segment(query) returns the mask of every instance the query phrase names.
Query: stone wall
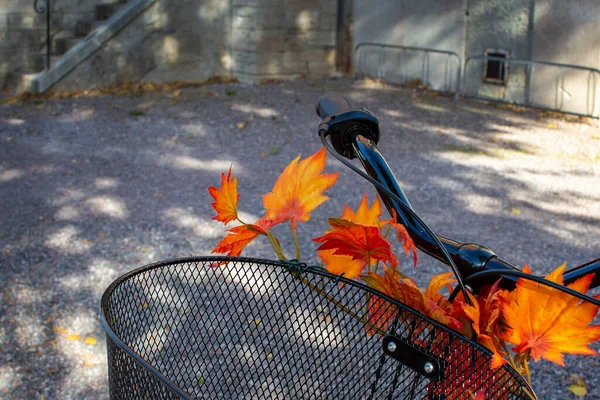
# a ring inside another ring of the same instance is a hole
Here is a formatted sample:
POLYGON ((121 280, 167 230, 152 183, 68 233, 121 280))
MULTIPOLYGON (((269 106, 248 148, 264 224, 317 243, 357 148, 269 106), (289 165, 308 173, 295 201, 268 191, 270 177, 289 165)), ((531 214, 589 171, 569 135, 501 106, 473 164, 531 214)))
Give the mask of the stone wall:
MULTIPOLYGON (((39 14, 34 11, 33 0, 0 0, 0 87, 4 86, 5 75, 9 72, 17 71, 28 72, 37 72, 43 70, 45 57, 43 53, 45 48, 46 32, 46 18, 44 14, 39 14)), ((76 24, 79 20, 88 21, 94 20, 95 5, 102 2, 97 0, 57 0, 52 2, 52 10, 51 31, 53 36, 65 32, 72 33, 76 24)), ((40 0, 39 5, 44 8, 46 1, 40 0)))
MULTIPOLYGON (((54 87, 58 89, 82 89, 107 85, 111 83, 128 80, 161 82, 178 80, 201 81, 215 75, 230 75, 244 82, 252 83, 266 80, 321 76, 335 72, 338 0, 159 0, 54 87)), ((5 61, 0 71, 33 72, 43 70, 43 58, 40 45, 45 37, 44 16, 35 14, 31 4, 12 7, 13 0, 0 0, 0 52, 6 46, 5 61), (21 60, 16 54, 22 54, 21 60)), ((95 5, 104 1, 114 3, 121 0, 59 0, 54 7, 53 32, 74 28, 75 22, 86 17, 93 19, 95 5)))
POLYGON ((337 0, 233 0, 231 37, 229 41, 231 52, 231 69, 234 76, 244 82, 256 82, 262 80, 317 76, 333 73, 335 69, 337 8, 337 0))
POLYGON ((214 75, 230 75, 227 65, 227 37, 230 27, 229 10, 226 3, 220 0, 161 0, 148 9, 99 50, 54 87, 59 90, 71 90, 105 86, 114 82, 133 81, 165 82, 170 81, 203 81, 214 75))

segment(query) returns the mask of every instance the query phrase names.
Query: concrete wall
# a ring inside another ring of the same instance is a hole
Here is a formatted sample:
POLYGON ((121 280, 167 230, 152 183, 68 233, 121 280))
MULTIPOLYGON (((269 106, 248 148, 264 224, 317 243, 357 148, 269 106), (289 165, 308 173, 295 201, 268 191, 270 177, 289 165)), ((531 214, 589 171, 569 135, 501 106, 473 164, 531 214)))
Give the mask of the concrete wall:
POLYGON ((153 5, 91 57, 84 62, 54 87, 58 90, 73 90, 105 86, 112 83, 131 80, 159 82, 172 81, 201 81, 215 75, 229 75, 228 58, 227 37, 230 27, 229 9, 226 3, 220 0, 193 0, 183 3, 179 0, 162 0, 153 5))
POLYGON ((337 0, 233 0, 232 18, 232 30, 230 38, 231 60, 231 69, 234 76, 244 82, 256 82, 261 80, 313 76, 318 76, 333 73, 335 69, 336 30, 337 16, 337 0))
MULTIPOLYGON (((583 65, 600 69, 600 2, 596 0, 579 0, 575 3, 556 0, 535 0, 535 20, 533 36, 533 59, 561 63, 583 65)), ((550 107, 561 106, 564 111, 580 112, 586 109, 590 112, 600 113, 600 74, 595 74, 595 83, 588 71, 565 70, 564 84, 561 85, 561 71, 555 67, 540 67, 535 67, 531 84, 531 98, 535 104, 550 107), (592 95, 595 88, 596 94, 595 105, 592 95)))
MULTIPOLYGON (((472 56, 482 56, 487 49, 505 50, 514 59, 546 61, 600 68, 600 0, 563 1, 557 0, 354 0, 353 30, 354 44, 369 41, 398 45, 426 47, 456 51, 464 60, 472 56)), ((595 74, 595 80, 586 72, 566 70, 563 88, 559 83, 561 75, 557 67, 533 67, 529 73, 525 65, 513 62, 508 65, 508 78, 505 85, 483 82, 484 62, 472 59, 464 68, 464 92, 505 101, 555 108, 561 106, 564 111, 583 113, 594 111, 600 114, 600 74, 595 74), (594 88, 597 93, 594 105, 593 97, 594 88)), ((373 50, 354 54, 354 70, 398 82, 419 78, 434 89, 446 89, 444 82, 445 60, 441 57, 429 60, 429 68, 436 71, 424 80, 423 56, 416 53, 404 52, 402 56, 390 50, 382 57, 380 52, 373 50)))
MULTIPOLYGON (((468 57, 483 55, 486 49, 495 49, 508 52, 509 57, 528 60, 531 56, 531 35, 530 31, 533 18, 533 0, 467 0, 467 28, 465 42, 465 61, 468 57)), ((509 64, 508 69, 508 78, 505 85, 483 82, 484 62, 475 60, 465 65, 465 72, 464 89, 467 93, 496 98, 508 101, 526 102, 527 96, 527 78, 526 69, 523 65, 509 64)))
MULTIPOLYGON (((464 43, 465 18, 465 0, 354 0, 353 19, 353 39, 355 45, 366 42, 376 42, 394 45, 424 47, 452 51, 462 55, 464 43)), ((372 48, 364 48, 354 55, 354 66, 355 72, 373 75, 384 75, 387 79, 398 82, 414 79, 419 79, 424 83, 435 89, 455 90, 454 86, 457 64, 444 55, 431 54, 428 60, 423 52, 413 51, 386 50, 382 59, 379 51, 372 48), (449 83, 446 74, 451 76, 449 83), (452 71, 446 70, 447 65, 452 71)))

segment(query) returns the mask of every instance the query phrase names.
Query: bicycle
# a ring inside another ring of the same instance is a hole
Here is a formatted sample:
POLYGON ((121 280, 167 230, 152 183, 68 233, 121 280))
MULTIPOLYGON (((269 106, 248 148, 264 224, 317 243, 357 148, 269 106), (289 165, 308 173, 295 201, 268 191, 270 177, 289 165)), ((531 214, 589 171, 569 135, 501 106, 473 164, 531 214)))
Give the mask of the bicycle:
MULTIPOLYGON (((315 399, 356 398, 375 399, 384 398, 471 399, 481 386, 495 399, 536 399, 534 391, 518 372, 506 365, 493 369, 486 368, 493 354, 472 339, 452 330, 362 283, 301 263, 234 257, 195 257, 160 262, 139 268, 120 277, 108 287, 102 298, 102 316, 107 335, 111 398, 141 399, 200 398, 307 398, 315 399), (381 307, 378 316, 387 315, 386 324, 379 324, 366 310, 371 299, 377 299, 381 307)), ((361 108, 353 108, 342 94, 326 94, 317 103, 317 113, 322 119, 318 133, 324 145, 335 157, 374 185, 388 211, 394 211, 420 250, 450 266, 458 282, 453 298, 461 292, 465 297, 502 277, 501 286, 514 287, 517 278, 525 278, 558 289, 599 306, 600 301, 544 279, 523 273, 483 245, 460 242, 434 234, 414 211, 378 148, 379 124, 373 113, 361 108), (345 159, 358 158, 367 173, 360 171, 345 159)), ((591 273, 600 272, 600 258, 565 272, 565 285, 591 273)), ((600 274, 595 274, 591 287, 600 286, 600 274)))

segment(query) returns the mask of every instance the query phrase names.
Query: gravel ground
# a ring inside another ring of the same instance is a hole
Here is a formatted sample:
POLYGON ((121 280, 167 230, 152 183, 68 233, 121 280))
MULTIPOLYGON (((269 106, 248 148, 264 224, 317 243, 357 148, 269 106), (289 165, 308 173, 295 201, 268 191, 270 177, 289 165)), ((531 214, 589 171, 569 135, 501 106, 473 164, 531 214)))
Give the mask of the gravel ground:
MULTIPOLYGON (((314 113, 314 103, 324 91, 337 90, 346 93, 357 104, 371 109, 382 122, 381 148, 415 209, 437 233, 462 241, 475 241, 491 247, 501 257, 517 265, 529 264, 536 272, 545 273, 566 260, 571 267, 600 256, 600 131, 596 122, 487 105, 462 99, 456 106, 451 99, 408 89, 346 79, 305 81, 250 87, 238 84, 212 85, 136 97, 116 96, 39 101, 0 106, 0 289, 3 297, 0 306, 0 399, 103 399, 108 397, 105 341, 99 315, 99 300, 106 287, 118 276, 145 263, 176 257, 209 254, 225 230, 211 219, 213 213, 206 187, 219 184, 220 173, 232 164, 239 179, 240 204, 245 220, 256 218, 262 214, 261 194, 268 192, 284 166, 299 153, 307 156, 321 148, 315 133, 319 120, 314 113)), ((600 397, 599 358, 567 356, 566 369, 543 362, 534 366, 534 386, 541 399, 568 399, 569 374, 579 374, 587 384, 590 399, 600 397)), ((330 157, 327 170, 341 172, 339 183, 329 192, 331 200, 313 214, 313 219, 298 229, 306 260, 315 247, 309 239, 324 232, 327 216, 339 216, 345 202, 355 208, 363 192, 375 193, 367 184, 330 157)), ((421 283, 445 267, 423 255, 414 276, 421 283)), ((246 255, 272 258, 267 242, 257 241, 249 245, 246 255)), ((290 251, 293 243, 281 231, 282 245, 290 251)))

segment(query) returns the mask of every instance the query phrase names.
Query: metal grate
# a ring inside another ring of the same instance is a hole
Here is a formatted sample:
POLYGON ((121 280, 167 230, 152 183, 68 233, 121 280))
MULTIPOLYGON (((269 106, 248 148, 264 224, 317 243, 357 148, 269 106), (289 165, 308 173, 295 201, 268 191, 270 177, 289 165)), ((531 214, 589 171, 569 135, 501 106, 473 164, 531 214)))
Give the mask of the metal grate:
POLYGON ((489 370, 491 355, 486 349, 359 283, 332 275, 319 268, 264 260, 218 257, 205 257, 168 261, 141 268, 121 277, 108 288, 102 299, 102 309, 108 340, 109 378, 111 399, 160 399, 183 398, 208 399, 298 399, 470 399, 470 393, 485 391, 487 399, 529 399, 522 389, 528 386, 517 373, 506 367, 489 370), (383 350, 383 337, 394 337, 439 361, 440 375, 430 379, 399 362, 383 350))

